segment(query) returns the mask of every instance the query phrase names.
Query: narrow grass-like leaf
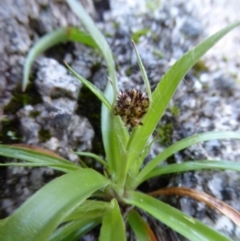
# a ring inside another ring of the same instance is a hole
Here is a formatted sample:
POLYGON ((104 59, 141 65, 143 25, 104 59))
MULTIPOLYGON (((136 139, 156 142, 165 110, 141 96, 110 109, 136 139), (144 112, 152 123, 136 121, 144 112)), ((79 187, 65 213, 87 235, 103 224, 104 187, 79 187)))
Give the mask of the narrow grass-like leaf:
POLYGON ((48 239, 51 234, 64 219, 67 216, 98 189, 104 188, 109 184, 109 180, 105 179, 102 175, 91 169, 82 169, 64 175, 53 180, 38 191, 31 197, 18 209, 8 218, 6 220, 0 228, 0 240, 13 241, 17 240, 32 241, 44 241, 48 239))
POLYGON ((101 220, 101 219, 99 216, 98 218, 92 219, 87 218, 80 220, 73 221, 69 223, 62 226, 54 232, 48 240, 49 241, 73 241, 77 240, 87 233, 95 227, 100 224, 101 220))
POLYGON ((132 184, 132 186, 134 189, 141 183, 145 180, 146 180, 146 176, 158 165, 164 161, 169 157, 175 153, 188 147, 198 143, 211 140, 222 139, 240 139, 240 133, 228 131, 217 131, 213 132, 208 132, 194 135, 181 140, 173 144, 158 155, 147 164, 137 176, 132 184))
POLYGON ((202 192, 192 189, 180 187, 169 187, 171 188, 166 188, 157 190, 150 193, 148 193, 148 195, 155 196, 170 195, 183 196, 187 196, 196 200, 204 203, 210 207, 215 209, 217 210, 226 216, 230 219, 239 227, 240 227, 240 213, 235 209, 226 203, 213 197, 206 193, 202 192))
POLYGON ((60 241, 78 241, 82 239, 78 239, 82 237, 94 228, 99 224, 97 219, 97 221, 93 221, 88 223, 84 226, 83 226, 79 229, 75 231, 74 231, 67 236, 63 239, 60 241))
MULTIPOLYGON (((117 89, 116 75, 114 62, 112 53, 110 48, 104 36, 95 25, 93 21, 86 13, 83 8, 81 4, 75 0, 67 0, 68 3, 71 9, 82 22, 87 30, 98 45, 99 48, 103 55, 107 65, 109 78, 111 80, 111 84, 109 81, 104 94, 110 103, 114 103, 116 99, 117 89)), ((113 115, 107 110, 102 105, 102 111, 101 115, 103 118, 101 122, 103 137, 104 146, 105 148, 108 161, 112 161, 116 159, 117 155, 119 158, 121 152, 115 150, 120 150, 119 146, 123 145, 119 143, 119 139, 126 145, 124 142, 128 141, 128 134, 126 130, 123 126, 120 118, 116 117, 113 124, 113 115), (112 146, 115 151, 113 151, 113 155, 109 149, 109 147, 112 146), (108 142, 109 139, 111 142, 111 146, 108 142), (116 138, 117 135, 120 138, 116 138)))
MULTIPOLYGON (((128 139, 128 135, 127 131, 122 122, 120 118, 114 117, 112 113, 110 113, 108 108, 104 105, 102 105, 101 116, 101 125, 103 141, 107 161, 109 164, 110 170, 114 178, 118 178, 119 174, 118 172, 122 173, 121 161, 119 159, 122 155, 127 143, 128 139)), ((95 25, 93 21, 87 14, 84 10, 82 6, 79 1, 73 0, 66 0, 71 9, 82 22, 85 27, 97 44, 99 48, 103 55, 107 65, 109 78, 112 83, 108 82, 105 90, 104 94, 110 103, 113 104, 116 100, 117 90, 118 90, 116 78, 115 66, 112 53, 108 44, 104 36, 95 25)))
POLYGON ((100 101, 107 107, 110 112, 111 108, 111 105, 103 93, 94 85, 83 77, 81 76, 76 72, 66 63, 65 64, 68 68, 73 74, 76 78, 80 80, 89 90, 91 90, 94 95, 98 98, 99 98, 100 101))
POLYGON ((150 84, 148 79, 147 74, 141 59, 136 47, 136 46, 133 40, 132 41, 133 47, 135 51, 136 56, 137 56, 138 63, 141 73, 141 75, 145 84, 146 90, 151 104, 152 100, 152 96, 150 84))
MULTIPOLYGON (((129 169, 132 171, 127 177, 126 186, 131 187, 132 184, 136 182, 136 177, 139 173, 139 171, 141 168, 142 164, 147 156, 152 146, 155 141, 155 138, 145 147, 140 156, 136 162, 136 170, 133 170, 133 168, 129 169)), ((132 167, 134 167, 133 165, 132 167)))
POLYGON ((116 80, 115 67, 113 58, 112 53, 108 44, 104 36, 103 35, 96 26, 92 19, 91 18, 86 12, 82 6, 79 1, 73 0, 67 0, 68 5, 75 14, 82 22, 84 26, 98 46, 100 51, 101 51, 107 64, 107 65, 109 76, 112 82, 114 90, 116 94, 117 88, 117 84, 116 80))
POLYGON ((157 241, 157 240, 153 232, 149 226, 145 221, 135 210, 131 210, 128 215, 127 218, 127 220, 129 224, 133 230, 137 239, 137 241, 157 241))
POLYGON ((87 152, 76 152, 74 153, 80 156, 84 156, 93 158, 104 166, 107 167, 108 165, 108 163, 99 156, 93 153, 87 152))
POLYGON ((8 163, 0 163, 0 166, 13 167, 45 167, 52 168, 52 169, 67 173, 71 171, 74 171, 80 169, 80 167, 77 169, 70 165, 62 164, 50 164, 38 162, 38 163, 20 162, 21 163, 10 162, 8 163))
POLYGON ((100 216, 102 217, 104 213, 108 210, 109 206, 109 202, 98 201, 92 200, 87 200, 85 201, 71 213, 67 216, 65 218, 63 221, 64 222, 82 219, 85 219, 87 215, 88 218, 94 218, 100 216))
POLYGON ((158 166, 153 169, 145 178, 145 180, 149 179, 150 178, 166 174, 190 171, 201 170, 231 170, 240 172, 240 163, 238 162, 229 161, 221 160, 199 160, 195 161, 187 161, 183 163, 169 164, 165 166, 158 166))
MULTIPOLYGON (((2 156, 19 159, 24 161, 23 165, 19 162, 19 166, 24 166, 28 166, 26 162, 29 162, 29 166, 48 166, 58 170, 65 171, 65 172, 77 170, 81 168, 81 167, 63 158, 56 156, 51 155, 53 154, 49 154, 38 151, 35 150, 30 147, 11 146, 5 145, 0 145, 0 155, 2 156)), ((8 164, 13 166, 17 166, 16 163, 5 163, 0 165, 5 166, 3 165, 8 166, 8 164)), ((43 148, 39 149, 40 150, 43 148)))
POLYGON ((139 38, 142 36, 148 35, 146 34, 150 32, 150 29, 148 28, 143 28, 138 30, 133 32, 131 36, 131 38, 135 43, 139 43, 139 38))
POLYGON ((57 44, 62 43, 68 41, 74 41, 79 42, 92 47, 97 48, 97 45, 89 34, 83 31, 79 30, 75 28, 65 27, 67 28, 60 28, 50 33, 45 35, 36 42, 29 52, 25 61, 23 75, 23 79, 22 88, 23 92, 25 90, 28 83, 28 79, 31 68, 34 61, 39 55, 49 48, 57 44))
POLYGON ((231 241, 226 237, 195 219, 172 207, 156 199, 145 194, 133 191, 128 191, 126 199, 125 197, 125 202, 131 205, 133 205, 143 210, 151 215, 177 232, 181 234, 188 239, 192 241, 217 241, 215 240, 222 241, 231 241))
POLYGON ((111 207, 109 209, 103 217, 102 225, 100 233, 100 241, 109 241, 118 240, 125 241, 126 239, 125 227, 123 219, 117 202, 115 199, 112 199, 111 203, 111 207))
POLYGON ((168 71, 163 77, 157 86, 152 95, 152 102, 148 111, 143 118, 143 126, 134 129, 129 141, 127 149, 128 151, 128 160, 127 158, 128 169, 132 166, 141 151, 145 146, 149 138, 153 132, 167 107, 168 104, 176 90, 178 85, 182 79, 193 65, 210 49, 223 37, 229 32, 233 29, 240 25, 239 21, 224 28, 218 32, 208 38, 190 51, 183 55, 168 71))
POLYGON ((79 28, 68 27, 67 29, 67 33, 68 41, 72 41, 80 43, 93 48, 99 50, 99 46, 98 45, 95 41, 90 34, 85 31, 78 29, 79 28))
MULTIPOLYGON (((110 171, 114 180, 121 182, 121 180, 125 180, 126 174, 126 160, 125 156, 126 152, 126 148, 129 137, 127 130, 119 116, 113 116, 113 109, 111 112, 102 104, 101 115, 101 128, 104 147, 107 162, 108 162, 110 171)), ((112 88, 110 85, 107 85, 105 92, 106 98, 111 99, 111 95, 113 95, 112 88)))
MULTIPOLYGON (((30 150, 35 151, 40 153, 49 155, 50 156, 58 158, 63 159, 60 155, 53 151, 42 147, 40 146, 29 145, 24 143, 20 143, 16 144, 12 144, 9 146, 15 147, 19 147, 24 149, 25 150, 30 150)), ((69 162, 68 160, 67 162, 69 162)))

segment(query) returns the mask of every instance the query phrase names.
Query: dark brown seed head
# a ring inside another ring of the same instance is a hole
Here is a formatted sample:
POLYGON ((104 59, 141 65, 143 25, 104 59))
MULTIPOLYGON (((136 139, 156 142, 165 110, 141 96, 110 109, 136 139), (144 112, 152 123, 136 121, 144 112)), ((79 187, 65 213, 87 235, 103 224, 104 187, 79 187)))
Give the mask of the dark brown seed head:
POLYGON ((114 108, 114 114, 116 115, 120 115, 122 119, 126 125, 130 125, 132 128, 139 125, 142 125, 141 119, 147 111, 149 106, 149 98, 145 97, 144 96, 143 94, 135 89, 131 89, 133 90, 120 91, 118 95, 116 104, 114 108))

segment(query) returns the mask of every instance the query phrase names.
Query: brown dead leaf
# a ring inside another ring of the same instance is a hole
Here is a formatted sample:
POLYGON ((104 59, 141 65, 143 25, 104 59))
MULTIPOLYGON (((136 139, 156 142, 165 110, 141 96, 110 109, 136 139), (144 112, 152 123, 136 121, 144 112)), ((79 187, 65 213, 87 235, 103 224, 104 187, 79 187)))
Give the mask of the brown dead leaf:
POLYGON ((210 207, 215 209, 217 210, 226 216, 233 221, 236 225, 240 227, 240 213, 235 209, 226 203, 219 200, 203 192, 198 191, 193 189, 178 187, 173 187, 169 188, 166 188, 157 190, 153 192, 147 193, 152 196, 172 195, 183 196, 187 196, 194 199, 204 203, 210 207))
POLYGON ((43 148, 38 146, 29 145, 25 144, 12 144, 11 146, 21 147, 22 148, 35 151, 45 154, 50 155, 50 156, 59 158, 63 159, 62 157, 53 151, 52 151, 48 149, 43 148))

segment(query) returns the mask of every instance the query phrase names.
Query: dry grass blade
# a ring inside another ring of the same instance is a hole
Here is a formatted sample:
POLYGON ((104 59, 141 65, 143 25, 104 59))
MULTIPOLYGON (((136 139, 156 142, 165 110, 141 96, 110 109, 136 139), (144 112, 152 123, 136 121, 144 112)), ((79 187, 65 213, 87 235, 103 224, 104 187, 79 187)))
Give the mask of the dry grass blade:
POLYGON ((30 145, 24 144, 12 144, 11 146, 19 147, 22 148, 30 150, 39 152, 43 154, 46 154, 50 156, 63 159, 62 157, 55 152, 53 151, 42 147, 30 145))
POLYGON ((157 241, 156 237, 155 236, 153 231, 147 223, 147 228, 150 240, 153 241, 157 241))
POLYGON ((235 209, 224 202, 221 201, 203 192, 202 192, 187 188, 175 187, 170 187, 172 188, 167 188, 148 193, 149 195, 153 196, 172 195, 183 196, 187 196, 194 199, 204 203, 210 207, 213 208, 217 210, 226 216, 233 221, 236 225, 240 227, 240 213, 235 209))

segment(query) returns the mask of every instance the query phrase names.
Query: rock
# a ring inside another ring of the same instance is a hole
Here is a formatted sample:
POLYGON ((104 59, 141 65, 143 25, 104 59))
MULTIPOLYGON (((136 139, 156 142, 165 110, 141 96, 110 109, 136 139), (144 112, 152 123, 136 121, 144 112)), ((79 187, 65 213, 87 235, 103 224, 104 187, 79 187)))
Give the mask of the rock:
POLYGON ((35 106, 26 106, 18 112, 18 116, 20 120, 22 133, 24 139, 22 140, 26 143, 34 145, 38 145, 41 143, 45 143, 44 146, 48 147, 48 143, 55 151, 59 148, 63 149, 68 152, 74 149, 83 151, 91 149, 91 141, 94 136, 94 132, 91 125, 86 118, 80 117, 75 114, 75 108, 70 107, 73 101, 62 98, 58 99, 55 99, 53 103, 47 102, 44 104, 39 104, 35 106))
POLYGON ((91 143, 94 136, 94 132, 89 122, 86 118, 80 117, 76 115, 74 117, 73 115, 67 129, 69 141, 69 145, 71 145, 73 149, 79 151, 90 150, 92 146, 92 143, 91 143))
POLYGON ((185 19, 185 20, 182 25, 181 28, 182 33, 188 37, 195 38, 199 37, 202 33, 203 31, 202 26, 200 22, 194 18, 190 18, 192 17, 185 19))
POLYGON ((37 62, 39 66, 38 65, 39 70, 37 73, 37 78, 35 81, 36 86, 39 92, 42 96, 48 96, 52 98, 56 98, 59 96, 65 96, 69 97, 73 99, 77 99, 79 94, 80 89, 82 85, 79 81, 75 78, 67 74, 67 72, 66 68, 61 65, 55 60, 53 59, 43 58, 37 62))

